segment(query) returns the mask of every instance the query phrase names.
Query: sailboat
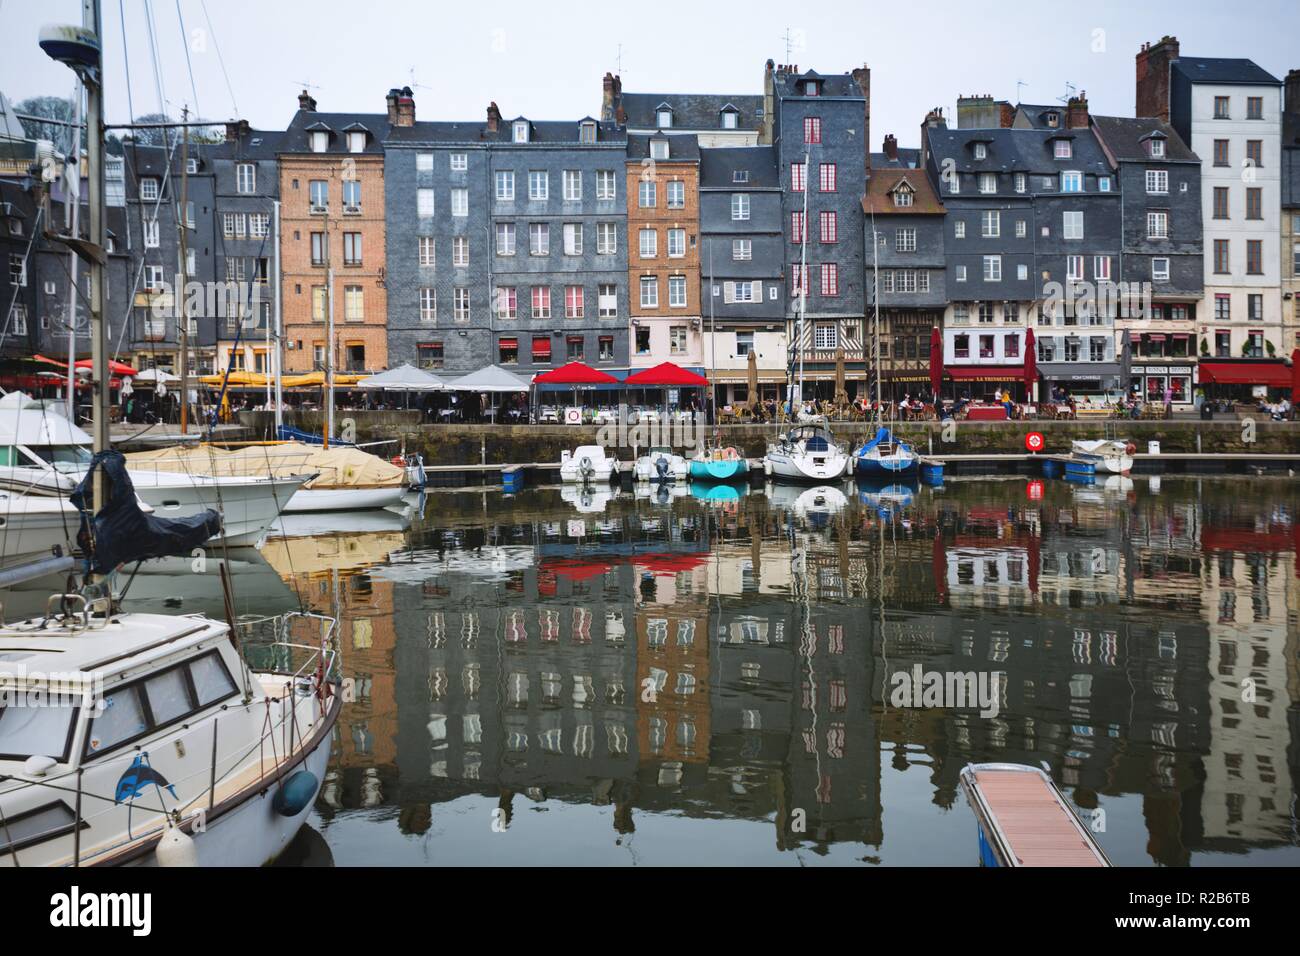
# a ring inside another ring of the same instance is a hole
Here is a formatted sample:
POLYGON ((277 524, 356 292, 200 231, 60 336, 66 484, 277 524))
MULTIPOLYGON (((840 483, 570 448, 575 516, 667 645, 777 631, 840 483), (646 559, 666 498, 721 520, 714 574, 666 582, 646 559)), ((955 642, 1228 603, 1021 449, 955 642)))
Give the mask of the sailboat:
MULTIPOLYGON (((769 444, 764 459, 764 470, 768 476, 787 480, 824 482, 849 474, 851 467, 851 459, 845 446, 836 442, 828 426, 822 421, 808 421, 801 413, 797 420, 801 422, 769 444)), ((795 345, 799 352, 798 399, 802 401, 804 381, 803 374, 803 344, 807 299, 807 243, 805 234, 801 243, 801 269, 799 319, 795 345)), ((805 189, 803 223, 806 231, 808 193, 805 189)), ((809 168, 810 156, 806 151, 804 169, 809 168)), ((793 395, 789 403, 792 410, 797 406, 793 395)))
POLYGON ((342 701, 335 670, 336 621, 315 614, 287 615, 267 658, 283 663, 279 669, 251 669, 234 642, 233 625, 198 615, 171 616, 120 612, 111 581, 118 568, 150 558, 190 554, 221 529, 221 515, 212 509, 181 519, 161 518, 141 510, 125 459, 109 445, 106 412, 108 353, 101 295, 104 278, 104 142, 100 3, 84 4, 82 27, 43 27, 40 46, 51 56, 74 67, 85 88, 90 201, 90 240, 69 236, 63 240, 90 263, 94 453, 68 502, 78 511, 79 540, 86 542, 86 575, 80 591, 53 595, 42 615, 0 627, 0 678, 9 700, 40 701, 40 706, 4 706, 0 712, 0 862, 7 866, 160 865, 257 865, 274 859, 303 825, 320 790, 342 701))
POLYGON ((733 447, 704 446, 689 461, 690 476, 693 480, 703 482, 730 482, 742 480, 748 474, 748 460, 733 447))
MULTIPOLYGON (((873 338, 875 359, 876 407, 876 433, 853 453, 857 474, 870 478, 890 477, 912 473, 917 467, 917 455, 911 446, 895 438, 882 419, 880 344, 879 295, 874 295, 873 338)), ((876 240, 873 215, 872 235, 873 263, 875 278, 874 288, 879 289, 878 278, 878 257, 879 244, 876 240)))

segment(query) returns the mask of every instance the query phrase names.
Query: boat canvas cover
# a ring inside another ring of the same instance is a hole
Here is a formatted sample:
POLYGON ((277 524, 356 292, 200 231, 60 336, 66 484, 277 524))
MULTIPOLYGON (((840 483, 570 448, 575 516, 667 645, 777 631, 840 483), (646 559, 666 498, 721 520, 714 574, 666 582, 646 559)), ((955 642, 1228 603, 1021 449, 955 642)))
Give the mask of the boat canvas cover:
POLYGON ((212 537, 221 533, 221 518, 217 511, 209 509, 197 514, 175 519, 159 518, 141 510, 122 454, 114 449, 95 454, 83 479, 70 497, 71 503, 81 511, 82 537, 86 533, 88 523, 93 527, 93 549, 87 549, 89 565, 95 573, 106 574, 126 563, 159 557, 189 555, 212 537), (97 469, 102 469, 108 490, 107 501, 91 519, 90 512, 93 505, 93 478, 97 469))
POLYGON ((159 470, 218 477, 270 477, 281 478, 309 474, 316 475, 303 485, 304 489, 352 488, 402 486, 406 480, 404 469, 361 449, 353 447, 330 447, 294 442, 229 449, 208 445, 193 447, 180 446, 130 453, 128 463, 135 468, 151 467, 159 470))

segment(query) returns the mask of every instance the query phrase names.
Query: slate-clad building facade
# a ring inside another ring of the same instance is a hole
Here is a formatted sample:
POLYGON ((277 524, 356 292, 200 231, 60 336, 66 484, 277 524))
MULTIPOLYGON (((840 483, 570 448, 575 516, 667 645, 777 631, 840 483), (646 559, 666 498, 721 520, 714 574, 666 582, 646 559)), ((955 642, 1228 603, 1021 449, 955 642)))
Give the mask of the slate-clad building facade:
POLYGON ((621 77, 607 73, 603 79, 601 121, 618 124, 634 135, 661 132, 670 135, 680 134, 694 137, 701 148, 721 148, 754 145, 758 143, 763 129, 764 103, 761 95, 736 94, 623 93, 621 77))
POLYGON ((867 164, 870 155, 868 120, 869 70, 862 68, 850 74, 824 75, 768 62, 764 77, 764 141, 775 145, 782 188, 787 282, 786 311, 792 335, 791 362, 796 369, 802 358, 808 393, 831 397, 837 354, 843 349, 850 398, 867 376, 864 327, 864 256, 860 201, 865 192, 867 164), (800 281, 807 285, 806 311, 801 340, 795 341, 801 304, 800 281), (801 278, 803 236, 807 235, 806 275, 801 278))
POLYGON ((715 383, 718 406, 784 397, 787 365, 786 294, 784 267, 783 205, 774 147, 756 146, 700 150, 700 258, 705 364, 715 383), (751 351, 759 384, 759 395, 749 395, 748 386, 751 351))
POLYGON ((1198 357, 1197 320, 1203 285, 1200 161, 1169 123, 1158 118, 1092 117, 1092 127, 1115 173, 1123 203, 1123 236, 1119 280, 1131 287, 1150 288, 1149 307, 1117 319, 1117 345, 1125 359, 1123 385, 1154 401, 1162 402, 1166 388, 1172 388, 1176 404, 1191 403, 1194 393, 1195 367, 1198 357))

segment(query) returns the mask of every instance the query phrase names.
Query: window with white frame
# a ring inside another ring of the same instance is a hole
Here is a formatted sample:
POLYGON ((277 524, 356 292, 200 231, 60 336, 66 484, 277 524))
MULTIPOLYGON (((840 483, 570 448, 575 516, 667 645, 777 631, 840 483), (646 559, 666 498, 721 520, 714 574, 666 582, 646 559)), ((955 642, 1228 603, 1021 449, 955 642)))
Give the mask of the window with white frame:
POLYGON ((157 201, 159 193, 159 179, 152 177, 145 177, 140 180, 139 192, 141 200, 148 201, 157 201))
POLYGON ((583 238, 582 227, 580 223, 565 223, 563 228, 564 252, 565 256, 581 256, 583 249, 583 238))
POLYGON ((252 163, 239 163, 236 167, 236 182, 237 192, 241 194, 253 194, 256 189, 256 166, 252 163))
POLYGON ((454 217, 468 217, 469 202, 468 188, 452 188, 450 192, 451 200, 451 212, 454 217))
POLYGON ((670 228, 667 233, 667 251, 670 258, 684 257, 686 250, 686 233, 684 229, 676 228, 670 228))
POLYGON ((598 291, 598 317, 603 318, 617 318, 617 287, 614 283, 599 284, 598 291))
POLYGON ((324 131, 314 131, 311 136, 311 151, 318 153, 326 152, 328 145, 329 133, 324 131))
POLYGON ((987 158, 987 148, 985 143, 976 143, 974 146, 974 158, 977 160, 982 160, 987 158))
POLYGON ((498 319, 517 319, 517 289, 512 286, 502 286, 497 288, 495 294, 496 306, 495 311, 498 319))
POLYGON ((670 354, 677 355, 684 355, 687 350, 687 327, 679 325, 670 326, 669 335, 670 354))
POLYGON ((1084 257, 1080 255, 1071 255, 1066 257, 1067 261, 1067 280, 1072 281, 1083 281, 1084 277, 1084 257))
POLYGON ((959 239, 964 239, 966 232, 966 223, 962 220, 954 220, 954 238, 959 239))
POLYGON ((415 156, 415 167, 418 172, 432 172, 434 163, 434 155, 430 152, 417 152, 415 156))
POLYGON ((752 240, 748 239, 734 239, 732 242, 732 257, 734 261, 748 261, 752 260, 752 240))
POLYGON ((467 154, 462 152, 449 154, 449 166, 450 170, 455 172, 468 170, 468 163, 467 154))
POLYGON ((530 255, 537 256, 549 256, 549 223, 530 223, 529 230, 529 237, 530 255))
POLYGON ((266 213, 250 213, 248 217, 248 232, 250 237, 255 238, 264 238, 269 236, 270 222, 270 216, 266 213))
POLYGON ((1165 211, 1148 211, 1147 216, 1147 237, 1154 239, 1163 239, 1168 237, 1168 213, 1165 211))
POLYGON ((1152 280, 1162 282, 1169 281, 1170 275, 1170 260, 1166 257, 1153 257, 1151 261, 1152 265, 1152 280))
POLYGON ((531 314, 533 318, 542 319, 551 319, 551 291, 549 286, 533 286, 531 292, 531 314))
POLYGON ((356 153, 364 152, 366 141, 366 133, 354 131, 348 133, 348 146, 349 152, 356 153))
POLYGON ((750 197, 746 194, 737 193, 732 195, 731 200, 731 219, 734 221, 746 221, 750 219, 750 197))
POLYGON ((1149 142, 1149 153, 1152 158, 1163 158, 1166 152, 1164 139, 1159 137, 1153 137, 1149 142))
POLYGON ((656 207, 657 201, 657 185, 655 181, 643 179, 638 183, 638 204, 640 208, 652 208, 656 207))
POLYGON ((564 170, 562 174, 563 195, 564 201, 580 201, 582 197, 582 178, 580 170, 564 170))
POLYGON ((1025 220, 1020 219, 1015 221, 1015 234, 1016 238, 1025 238, 1027 235, 1027 224, 1025 220))
POLYGON ((1000 212, 996 210, 984 210, 981 214, 981 236, 985 238, 995 238, 1000 236, 1000 212))
POLYGON ((527 121, 521 121, 513 122, 512 131, 512 141, 518 143, 529 142, 529 129, 527 121))
POLYGON ((617 239, 618 233, 617 223, 602 222, 597 224, 597 245, 596 252, 600 255, 611 255, 616 253, 618 245, 617 239))
POLYGON ((435 265, 435 241, 433 237, 421 236, 418 240, 418 264, 422 267, 431 267, 435 265))
POLYGON ((1025 173, 1021 172, 1014 173, 1014 190, 1018 193, 1025 193, 1027 188, 1027 177, 1025 173))
POLYGON ((419 291, 419 312, 421 321, 431 322, 436 320, 437 316, 436 301, 436 289, 429 287, 422 287, 419 291))
POLYGON ((432 188, 423 187, 417 189, 417 215, 422 218, 428 218, 433 217, 435 212, 434 191, 432 188))
POLYGON ((954 281, 961 283, 967 281, 967 266, 963 264, 959 264, 954 266, 954 281))
POLYGON ((1067 159, 1072 158, 1072 145, 1069 139, 1056 139, 1054 142, 1054 158, 1059 159, 1067 159))
POLYGON ((1084 213, 1080 211, 1064 211, 1063 216, 1063 225, 1062 238, 1069 240, 1079 240, 1084 238, 1084 213))
POLYGON ((528 173, 529 191, 529 200, 534 201, 543 201, 548 199, 549 193, 549 174, 545 171, 532 170, 528 173))
POLYGON ((1098 191, 1105 193, 1111 192, 1112 184, 1111 176, 1099 176, 1097 179, 1098 191))
POLYGON ((685 204, 685 183, 680 180, 671 180, 666 184, 667 188, 666 199, 667 208, 674 209, 684 208, 685 204))
POLYGON ((515 197, 515 175, 513 170, 497 170, 494 178, 495 186, 495 197, 497 201, 513 201, 515 197))
POLYGON ((467 237, 461 236, 453 237, 452 244, 452 267, 465 268, 469 266, 469 241, 467 237))
POLYGON ((1017 265, 1017 280, 1022 281, 1026 281, 1028 278, 1028 265, 1022 263, 1017 265))
POLYGON ((360 322, 364 320, 364 292, 361 285, 347 285, 344 289, 344 318, 346 322, 360 322))
POLYGON ((978 184, 979 192, 983 194, 992 194, 997 192, 997 174, 993 173, 980 173, 978 177, 978 184))
POLYGON ((983 257, 983 277, 984 281, 1001 281, 1002 275, 1002 264, 1000 255, 987 255, 983 257))
POLYGON ((150 219, 145 221, 144 226, 144 244, 146 248, 156 248, 160 246, 159 227, 159 222, 155 219, 150 219))
POLYGON ((667 160, 669 157, 669 143, 667 139, 656 139, 651 141, 650 146, 650 155, 653 160, 667 160))
POLYGON ((605 201, 616 199, 616 183, 615 172, 611 170, 597 170, 596 175, 596 199, 605 201))
POLYGON ((896 230, 895 239, 895 248, 897 252, 914 252, 916 249, 916 231, 915 227, 901 227, 896 230))
POLYGON ((752 303, 761 300, 761 283, 754 281, 728 281, 723 283, 724 303, 728 304, 739 303, 752 303))
POLYGON ((687 294, 686 277, 681 275, 674 275, 668 277, 669 307, 674 308, 685 308, 687 304, 687 294))
POLYGON ((1083 177, 1081 172, 1077 171, 1067 171, 1061 173, 1061 179, 1060 192, 1069 193, 1081 192, 1083 189, 1083 177))
POLYGON ((516 228, 514 223, 502 222, 496 224, 496 255, 501 256, 512 256, 516 254, 516 228))
POLYGON ((820 350, 834 349, 838 347, 838 325, 834 323, 817 323, 814 328, 814 348, 820 350))
POLYGON ((642 308, 658 308, 658 290, 657 279, 654 277, 640 277, 640 304, 642 308))
POLYGON ((1109 281, 1111 278, 1111 260, 1109 256, 1094 256, 1094 278, 1099 281, 1109 281))
POLYGON ((470 320, 470 296, 469 289, 465 287, 456 287, 453 291, 453 317, 455 321, 464 322, 470 320))

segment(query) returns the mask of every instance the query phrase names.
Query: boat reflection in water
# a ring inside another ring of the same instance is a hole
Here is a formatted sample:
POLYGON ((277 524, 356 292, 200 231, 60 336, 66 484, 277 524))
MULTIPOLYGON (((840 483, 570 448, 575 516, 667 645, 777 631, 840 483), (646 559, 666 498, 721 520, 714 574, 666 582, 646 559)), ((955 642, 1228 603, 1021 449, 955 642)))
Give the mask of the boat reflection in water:
POLYGON ((557 488, 515 494, 441 493, 409 529, 271 540, 262 554, 298 599, 341 618, 343 673, 350 682, 332 762, 312 821, 339 863, 795 863, 978 864, 976 824, 959 784, 967 763, 1041 764, 1084 820, 1101 808, 1108 824, 1095 838, 1114 865, 1300 864, 1294 833, 1300 726, 1296 487, 1275 481, 1248 498, 1234 482, 1165 477, 1156 495, 1143 478, 1116 494, 1061 482, 955 481, 940 489, 907 485, 795 487, 715 501, 698 490, 666 502, 612 494, 598 513, 579 514, 557 488), (899 674, 989 675, 997 689, 995 715, 972 706, 911 706, 898 700, 899 674), (1254 701, 1241 703, 1245 679, 1253 681, 1254 701))

